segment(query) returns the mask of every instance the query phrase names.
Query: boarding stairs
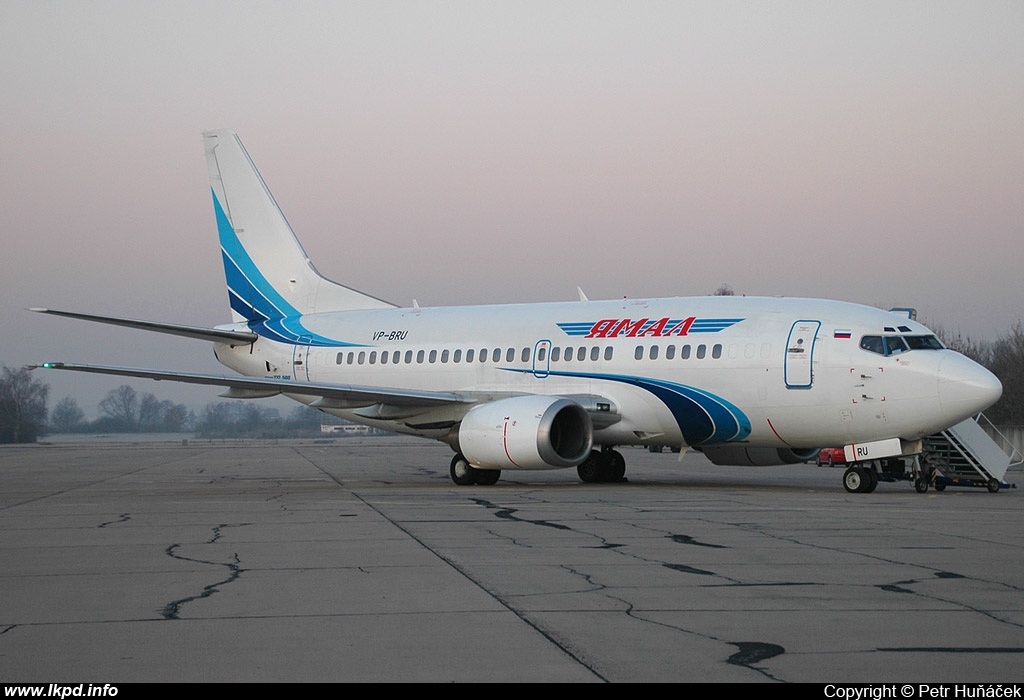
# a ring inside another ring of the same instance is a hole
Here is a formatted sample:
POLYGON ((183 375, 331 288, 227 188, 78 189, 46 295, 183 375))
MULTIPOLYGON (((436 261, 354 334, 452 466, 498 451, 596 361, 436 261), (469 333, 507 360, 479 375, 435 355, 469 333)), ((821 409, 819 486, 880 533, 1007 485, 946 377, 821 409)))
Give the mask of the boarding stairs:
POLYGON ((943 490, 947 485, 985 487, 992 492, 1015 485, 1003 483, 1007 471, 1024 463, 1024 455, 1013 446, 1008 454, 992 436, 1003 437, 983 414, 979 414, 941 432, 924 438, 924 455, 928 465, 936 470, 930 479, 937 490, 943 490))

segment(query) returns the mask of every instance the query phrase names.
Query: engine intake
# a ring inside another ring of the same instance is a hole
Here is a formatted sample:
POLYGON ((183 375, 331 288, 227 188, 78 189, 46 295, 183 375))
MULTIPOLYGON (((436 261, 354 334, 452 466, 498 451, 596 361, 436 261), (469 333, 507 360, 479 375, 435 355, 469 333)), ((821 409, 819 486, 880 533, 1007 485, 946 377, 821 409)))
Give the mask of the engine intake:
POLYGON ((589 456, 593 443, 593 430, 590 417, 582 406, 568 399, 537 395, 504 399, 475 406, 465 415, 458 429, 456 448, 476 468, 532 470, 565 468, 577 466, 589 456))

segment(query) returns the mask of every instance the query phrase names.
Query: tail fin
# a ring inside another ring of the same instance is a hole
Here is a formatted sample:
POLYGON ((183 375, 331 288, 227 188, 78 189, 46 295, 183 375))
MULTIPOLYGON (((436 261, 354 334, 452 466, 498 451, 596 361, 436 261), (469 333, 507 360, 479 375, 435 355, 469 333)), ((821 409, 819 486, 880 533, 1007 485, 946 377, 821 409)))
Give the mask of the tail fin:
POLYGON ((311 313, 344 310, 393 308, 393 305, 331 281, 321 276, 312 264, 235 132, 227 129, 204 132, 203 137, 233 321, 272 321, 311 313))

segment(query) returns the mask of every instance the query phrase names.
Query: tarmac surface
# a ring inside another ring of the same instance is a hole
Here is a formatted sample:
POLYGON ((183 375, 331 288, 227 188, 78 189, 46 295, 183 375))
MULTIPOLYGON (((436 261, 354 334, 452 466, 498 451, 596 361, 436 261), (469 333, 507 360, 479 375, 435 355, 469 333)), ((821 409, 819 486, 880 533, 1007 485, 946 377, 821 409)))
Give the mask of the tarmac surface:
POLYGON ((496 486, 457 487, 448 479, 449 448, 435 443, 395 437, 255 444, 63 444, 0 448, 0 682, 286 681, 567 682, 1024 682, 1024 499, 1019 490, 950 489, 918 495, 909 483, 882 483, 873 495, 845 493, 840 470, 805 465, 765 468, 714 467, 697 453, 679 457, 625 448, 628 484, 582 484, 573 470, 504 473, 496 486))

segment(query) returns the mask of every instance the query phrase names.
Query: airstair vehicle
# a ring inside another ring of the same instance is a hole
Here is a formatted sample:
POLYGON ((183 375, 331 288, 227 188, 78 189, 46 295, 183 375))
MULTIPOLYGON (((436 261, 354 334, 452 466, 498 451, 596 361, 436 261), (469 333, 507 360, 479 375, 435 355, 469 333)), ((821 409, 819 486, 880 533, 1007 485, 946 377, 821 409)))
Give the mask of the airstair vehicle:
MULTIPOLYGON (((941 491, 947 486, 983 487, 994 493, 1005 487, 1016 488, 1003 482, 1008 469, 1024 464, 1024 456, 1013 446, 1009 455, 992 436, 1003 437, 982 413, 937 434, 924 439, 925 456, 928 466, 934 468, 929 480, 936 490, 941 491)), ((1005 438, 1000 441, 1006 444, 1005 438)))
POLYGON ((844 489, 852 493, 871 493, 880 481, 911 481, 918 492, 923 493, 931 486, 942 492, 947 486, 970 487, 983 487, 994 493, 1003 488, 1016 488, 1015 484, 1004 483, 1007 470, 1024 465, 1024 454, 1011 445, 983 414, 979 414, 941 432, 924 438, 922 442, 923 452, 910 459, 892 458, 850 464, 843 476, 844 489), (1008 453, 1000 444, 1010 445, 1008 453))

